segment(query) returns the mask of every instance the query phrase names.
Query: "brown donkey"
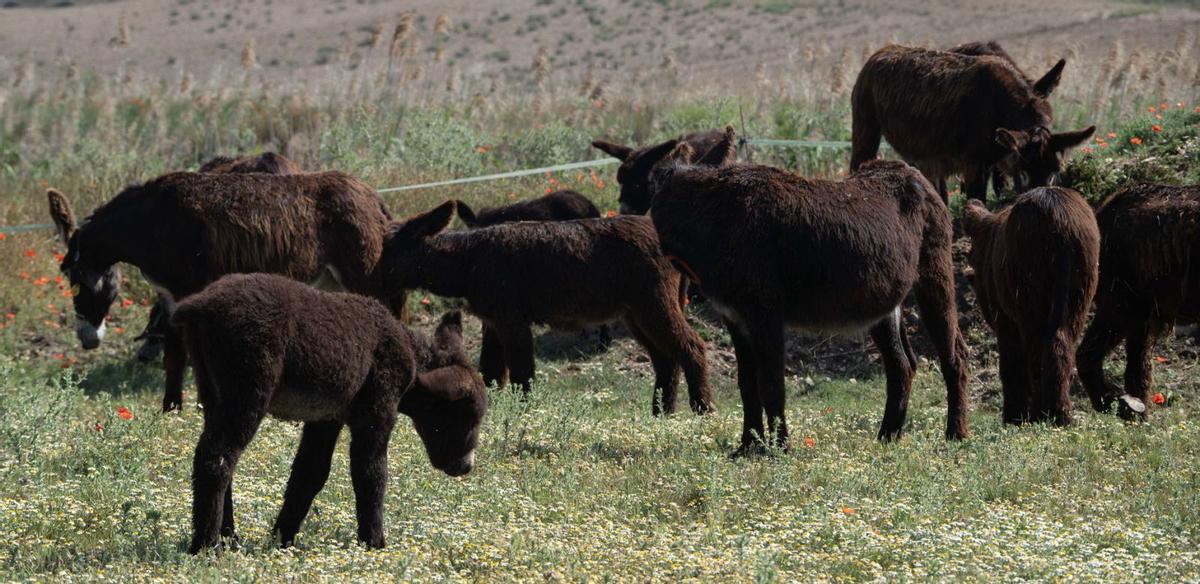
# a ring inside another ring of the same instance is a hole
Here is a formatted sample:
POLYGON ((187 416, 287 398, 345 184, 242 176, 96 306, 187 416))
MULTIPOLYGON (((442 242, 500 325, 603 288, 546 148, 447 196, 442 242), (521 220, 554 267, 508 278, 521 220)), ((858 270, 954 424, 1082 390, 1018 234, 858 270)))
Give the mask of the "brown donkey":
POLYGON ((470 228, 475 228, 520 221, 560 221, 578 219, 600 218, 600 210, 587 198, 574 190, 560 190, 532 199, 518 202, 508 205, 474 211, 461 200, 456 201, 457 216, 470 228))
POLYGON ((479 431, 488 403, 486 389, 473 370, 457 364, 423 373, 413 354, 419 341, 376 300, 352 294, 323 292, 284 277, 264 274, 228 275, 180 303, 172 319, 184 328, 188 349, 192 356, 205 424, 196 448, 193 471, 193 536, 188 550, 193 554, 218 543, 220 536, 234 537, 231 479, 239 459, 266 415, 306 423, 274 530, 284 546, 291 545, 313 501, 328 477, 332 455, 343 426, 350 428, 350 469, 355 492, 359 539, 370 547, 384 547, 383 502, 387 479, 387 447, 398 412, 411 417, 433 466, 454 477, 472 470, 479 431))
POLYGON ((958 330, 950 244, 951 228, 949 212, 929 182, 914 169, 900 162, 876 161, 863 165, 843 181, 814 180, 765 166, 743 165, 717 169, 686 165, 694 155, 686 145, 681 145, 676 166, 664 166, 651 178, 655 196, 651 213, 665 252, 689 272, 725 322, 734 343, 745 421, 738 455, 757 450, 769 431, 778 445, 786 445, 784 369, 784 326, 827 332, 869 330, 882 356, 887 375, 887 403, 878 436, 883 440, 897 439, 903 428, 916 361, 901 323, 901 305, 911 291, 915 292, 922 319, 937 351, 948 393, 947 438, 956 439, 967 436, 967 348, 958 330))
POLYGON ((873 54, 863 66, 852 92, 852 142, 851 171, 877 156, 881 137, 885 138, 902 158, 921 169, 937 186, 944 202, 947 198, 946 179, 954 174, 964 176, 964 191, 970 198, 985 199, 987 180, 996 168, 1018 179, 1017 192, 1055 182, 1067 150, 1088 140, 1096 128, 1052 135, 1052 109, 1047 98, 1058 84, 1066 61, 1061 61, 1040 79, 1032 83, 1007 57, 988 54, 978 56, 956 52, 888 45, 873 54))
MULTIPOLYGON (((258 155, 238 157, 218 156, 211 159, 199 167, 198 172, 221 173, 236 173, 298 174, 305 171, 298 164, 279 154, 272 152, 266 152, 258 155)), ((138 360, 147 363, 156 360, 162 352, 164 343, 170 325, 169 321, 172 299, 160 297, 151 310, 146 327, 136 339, 144 342, 137 352, 138 360)))
POLYGON ((485 332, 479 367, 486 383, 504 385, 507 377, 527 390, 535 372, 531 325, 535 323, 571 329, 621 318, 649 355, 655 372, 654 414, 675 412, 680 367, 686 377, 691 408, 699 414, 714 409, 707 379, 705 345, 686 320, 678 295, 680 275, 662 254, 653 225, 643 216, 551 222, 518 222, 467 231, 442 233, 454 216, 455 202, 449 201, 434 209, 394 225, 388 233, 379 270, 388 293, 402 294, 411 289, 424 289, 441 296, 467 299, 468 309, 484 322, 485 332))
MULTIPOLYGON (((130 186, 95 211, 76 228, 68 202, 57 190, 48 192, 51 215, 68 246, 61 268, 79 290, 74 298, 78 338, 85 349, 95 348, 101 341, 109 308, 119 291, 117 262, 133 265, 173 301, 179 301, 228 273, 267 272, 374 296, 382 294, 374 273, 387 223, 376 191, 350 176, 334 172, 282 176, 263 174, 169 173, 144 184, 130 186)), ((166 411, 181 407, 183 377, 187 362, 181 338, 173 331, 164 341, 166 384, 163 406, 166 411)), ((393 308, 399 311, 401 298, 393 308)))
POLYGON ((1004 399, 1003 422, 1016 425, 1028 421, 1052 421, 1057 425, 1069 425, 1071 418, 1070 386, 1074 368, 1074 352, 1084 327, 1096 286, 1101 236, 1092 209, 1077 191, 1046 186, 1021 194, 1012 205, 994 214, 977 201, 970 201, 963 211, 962 230, 973 240, 969 261, 974 270, 972 281, 981 311, 996 335, 1000 357, 1000 373, 1004 399))
POLYGON ((707 153, 720 143, 725 142, 735 146, 724 150, 728 155, 724 158, 709 158, 706 163, 716 165, 731 164, 736 157, 736 143, 733 136, 733 128, 728 126, 722 131, 714 131, 691 133, 659 144, 637 149, 631 147, 598 140, 592 142, 592 146, 623 162, 617 172, 617 180, 621 187, 619 198, 621 214, 643 215, 650 210, 652 195, 649 188, 649 180, 652 170, 669 155, 680 142, 686 143, 696 152, 702 154, 707 153))
POLYGON ((1099 265, 1099 284, 1095 300, 1095 313, 1077 353, 1079 375, 1096 411, 1108 411, 1119 397, 1122 415, 1144 414, 1152 377, 1151 353, 1156 340, 1169 331, 1172 324, 1200 322, 1200 262, 1200 241, 1200 185, 1180 186, 1141 184, 1124 189, 1105 200, 1096 213, 1102 238, 1099 265), (1108 354, 1124 339, 1127 359, 1124 375, 1124 388, 1111 384, 1106 378, 1102 365, 1108 354))

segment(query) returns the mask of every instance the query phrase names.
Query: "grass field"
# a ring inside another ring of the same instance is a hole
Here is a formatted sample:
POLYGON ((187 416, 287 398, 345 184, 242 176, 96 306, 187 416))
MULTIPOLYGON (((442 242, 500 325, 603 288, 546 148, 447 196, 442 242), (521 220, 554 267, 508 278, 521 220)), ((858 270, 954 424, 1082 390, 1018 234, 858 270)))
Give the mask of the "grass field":
MULTIPOLYGON (((1200 581, 1200 387, 1194 379, 1200 351, 1191 339, 1169 339, 1157 348, 1155 389, 1164 400, 1141 425, 1090 412, 1078 397, 1076 424, 1068 429, 1001 426, 994 340, 973 309, 962 313, 972 351, 971 439, 953 445, 941 439, 946 399, 936 364, 925 362, 916 381, 905 439, 886 446, 873 440, 884 402, 883 371, 869 342, 792 336, 788 342, 788 413, 793 439, 791 451, 749 460, 729 460, 742 423, 730 341, 700 305, 689 316, 706 340, 719 411, 711 416, 650 417, 650 364, 632 340, 622 334, 608 353, 571 331, 538 336, 539 379, 528 402, 507 391, 494 392, 474 473, 454 480, 431 468, 410 425, 402 422, 391 440, 386 550, 369 552, 354 543, 355 523, 345 444, 335 457, 333 473, 291 550, 275 550, 269 535, 300 433, 297 426, 268 419, 239 465, 233 484, 241 542, 236 548, 189 557, 191 459, 201 421, 189 380, 183 412, 161 415, 162 369, 133 363, 134 337, 143 327, 153 293, 132 269, 101 349, 84 353, 74 339, 69 292, 57 278, 59 243, 43 230, 0 237, 0 534, 0 580, 436 580, 1029 581, 1200 581)), ((600 157, 587 146, 592 136, 643 142, 730 123, 756 137, 844 140, 849 136, 846 79, 853 80, 853 58, 830 70, 803 67, 765 78, 737 93, 648 83, 643 92, 601 91, 574 78, 484 92, 412 90, 334 74, 313 88, 289 89, 218 76, 205 82, 55 69, 33 85, 20 64, 0 71, 0 226, 45 221, 45 187, 66 191, 81 217, 129 183, 196 164, 214 154, 278 149, 311 168, 339 168, 382 187, 600 157)), ((1065 178, 1095 201, 1129 180, 1200 181, 1200 98, 1194 82, 1200 43, 1191 35, 1158 52, 1122 49, 1079 55, 1055 102, 1060 129, 1098 123, 1097 139, 1078 154, 1065 178)), ((423 211, 451 196, 482 206, 532 196, 549 189, 577 188, 606 210, 615 209, 618 188, 611 167, 387 196, 396 215, 423 211)), ((742 154, 808 174, 837 175, 846 167, 845 151, 755 150, 742 154)), ((428 330, 452 302, 412 297, 417 327, 428 330)), ((468 319, 469 348, 477 356, 478 322, 468 319)))

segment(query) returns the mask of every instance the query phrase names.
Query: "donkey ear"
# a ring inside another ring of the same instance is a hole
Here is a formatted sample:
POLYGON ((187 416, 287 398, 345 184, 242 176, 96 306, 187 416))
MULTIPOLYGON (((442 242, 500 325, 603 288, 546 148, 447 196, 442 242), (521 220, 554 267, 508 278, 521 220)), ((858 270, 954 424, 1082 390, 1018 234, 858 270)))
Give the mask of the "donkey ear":
POLYGON ((415 216, 407 220, 402 229, 403 236, 418 239, 430 237, 439 233, 446 228, 454 216, 456 205, 454 200, 448 200, 432 210, 415 216))
POLYGON ((1066 63, 1066 59, 1061 59, 1045 75, 1034 84, 1034 91, 1039 97, 1046 98, 1055 90, 1059 83, 1066 63))
POLYGON ((1029 133, 1022 131, 1015 131, 1002 128, 997 128, 995 136, 995 140, 998 145, 1005 149, 1017 152, 1029 142, 1029 133))
POLYGON ((1051 136, 1050 144, 1053 149, 1057 151, 1064 151, 1077 146, 1085 142, 1091 138, 1095 131, 1095 125, 1090 127, 1080 130, 1055 134, 1051 136))
POLYGON ((602 151, 619 160, 624 161, 628 158, 633 151, 632 148, 603 141, 597 140, 592 142, 592 146, 602 151))
POLYGON ((74 215, 70 205, 65 196, 59 191, 55 189, 48 189, 47 194, 50 216, 58 231, 61 239, 64 244, 68 242, 76 227, 74 215))
POLYGON ((638 158, 638 164, 654 164, 670 155, 681 141, 679 138, 670 140, 649 148, 642 154, 638 158))
POLYGON ((476 226, 477 218, 472 209, 464 202, 460 200, 455 200, 457 214, 461 221, 468 227, 472 228, 476 226))
POLYGON ((705 153, 696 160, 696 164, 703 166, 708 166, 719 167, 731 164, 736 160, 737 146, 736 134, 733 126, 726 126, 724 133, 720 141, 715 144, 705 153))
POLYGON ((695 151, 690 144, 683 142, 679 142, 666 157, 667 160, 676 161, 683 164, 692 164, 695 158, 695 151))

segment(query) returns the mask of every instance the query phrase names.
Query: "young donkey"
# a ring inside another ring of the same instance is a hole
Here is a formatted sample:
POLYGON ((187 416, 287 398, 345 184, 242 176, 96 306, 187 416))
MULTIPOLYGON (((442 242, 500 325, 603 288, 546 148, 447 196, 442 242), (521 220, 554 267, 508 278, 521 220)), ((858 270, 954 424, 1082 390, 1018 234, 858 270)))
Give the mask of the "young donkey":
MULTIPOLYGON (((282 176, 263 174, 169 173, 140 185, 132 185, 100 207, 76 228, 68 202, 57 190, 48 192, 51 214, 68 246, 61 268, 78 291, 73 300, 78 320, 77 336, 86 350, 100 345, 105 319, 119 288, 118 261, 137 267, 161 291, 177 302, 228 273, 261 272, 282 274, 304 282, 318 282, 377 297, 382 293, 374 274, 388 220, 374 190, 348 175, 332 172, 282 176)), ((163 344, 166 387, 163 404, 165 411, 181 407, 183 375, 187 362, 180 335, 171 328, 163 344)), ((398 312, 402 299, 393 308, 398 312)))
POLYGON ((1077 353, 1079 375, 1096 411, 1106 411, 1120 398, 1122 415, 1144 414, 1152 377, 1152 351, 1157 338, 1168 332, 1173 323, 1200 323, 1200 198, 1200 185, 1180 186, 1141 184, 1124 189, 1105 200, 1096 212, 1101 236, 1099 267, 1099 286, 1095 298, 1096 311, 1077 353), (1127 357, 1123 389, 1107 381, 1103 368, 1105 357, 1124 339, 1127 357))
POLYGON ((260 274, 226 276, 180 303, 172 319, 184 328, 187 346, 194 362, 200 403, 204 406, 204 427, 196 448, 193 471, 193 535, 189 549, 192 554, 217 543, 221 535, 234 536, 231 481, 238 460, 266 415, 305 423, 280 513, 273 527, 284 546, 290 545, 329 473, 332 454, 343 425, 350 428, 351 475, 355 492, 359 539, 372 548, 384 547, 383 502, 387 479, 387 447, 398 412, 411 417, 432 464, 450 476, 460 476, 472 470, 479 429, 488 405, 486 390, 477 374, 462 365, 461 344, 450 345, 449 366, 422 373, 415 356, 423 342, 390 314, 378 301, 353 294, 323 292, 282 276, 260 274))
POLYGON ((901 306, 911 290, 915 292, 922 319, 938 353, 947 390, 947 439, 967 436, 967 348, 957 327, 950 244, 951 226, 948 210, 930 183, 917 171, 901 162, 875 161, 863 165, 843 181, 811 180, 771 167, 748 165, 717 168, 690 165, 695 153, 685 143, 671 156, 679 162, 657 169, 651 182, 655 193, 651 213, 665 252, 689 272, 724 320, 734 343, 744 415, 740 454, 755 451, 764 437, 763 410, 776 444, 786 445, 784 370, 784 325, 825 332, 869 330, 882 356, 887 376, 887 403, 878 436, 884 440, 897 438, 903 428, 916 361, 901 323, 901 306))
POLYGON ((1000 374, 1004 397, 1003 422, 1017 425, 1025 421, 1051 421, 1060 426, 1071 422, 1070 382, 1073 373, 1075 348, 1082 332, 1096 287, 1100 245, 1100 233, 1092 209, 1077 191, 1045 186, 1020 195, 1013 205, 993 214, 978 201, 969 201, 962 218, 963 231, 973 240, 969 261, 975 272, 972 281, 981 311, 996 335, 1000 356, 1000 374))
POLYGON ((532 199, 498 207, 483 209, 476 213, 461 200, 455 200, 458 217, 470 228, 485 227, 498 224, 522 221, 561 221, 579 219, 600 218, 600 211, 591 201, 581 194, 572 190, 560 190, 532 199))
MULTIPOLYGON (((937 185, 943 200, 947 200, 946 179, 951 175, 963 175, 965 193, 972 198, 985 200, 987 180, 995 168, 1018 178, 1017 191, 1054 183, 1067 150, 1089 139, 1096 128, 1052 134, 1052 109, 1047 99, 1060 80, 1065 61, 1059 61, 1045 76, 1033 83, 1006 57, 992 54, 973 54, 889 45, 874 53, 862 67, 852 92, 852 171, 877 156, 881 135, 906 160, 916 166, 937 185)), ((963 49, 979 52, 987 47, 963 49)))
POLYGON ((625 217, 554 222, 519 222, 466 231, 442 233, 454 215, 455 203, 451 200, 434 209, 395 225, 389 230, 379 268, 384 286, 393 295, 418 287, 442 296, 466 298, 470 308, 486 325, 479 368, 486 383, 504 384, 507 376, 527 390, 534 375, 532 323, 571 328, 623 318, 634 337, 648 352, 656 374, 653 414, 674 413, 680 366, 687 381, 691 408, 699 414, 713 409, 706 373, 705 345, 686 320, 678 299, 679 274, 662 254, 653 225, 644 217, 625 217))
MULTIPOLYGON (((304 172, 302 167, 282 155, 272 152, 266 152, 258 155, 233 157, 218 156, 211 159, 199 167, 198 172, 231 174, 254 173, 282 174, 298 174, 304 172)), ((170 326, 169 321, 172 299, 160 297, 151 310, 146 327, 138 337, 143 343, 137 354, 138 360, 147 363, 154 361, 162 352, 164 343, 170 326)))
POLYGON ((705 154, 724 141, 734 146, 721 149, 727 156, 706 158, 704 163, 719 166, 732 164, 736 157, 736 146, 733 128, 728 126, 722 131, 713 131, 690 133, 669 141, 639 149, 598 140, 592 142, 592 146, 614 157, 622 162, 617 172, 617 180, 621 187, 619 198, 621 214, 644 215, 650 210, 652 196, 649 186, 649 178, 655 167, 665 161, 679 143, 687 143, 696 153, 705 154))

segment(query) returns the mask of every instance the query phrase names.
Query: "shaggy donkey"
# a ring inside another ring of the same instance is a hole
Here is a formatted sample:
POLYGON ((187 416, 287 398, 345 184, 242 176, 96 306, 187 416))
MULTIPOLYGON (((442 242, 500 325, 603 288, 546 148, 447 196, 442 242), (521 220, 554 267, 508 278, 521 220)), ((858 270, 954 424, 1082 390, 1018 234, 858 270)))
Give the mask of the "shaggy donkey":
POLYGON ((962 229, 973 240, 969 261, 974 270, 972 281, 981 311, 996 335, 1000 356, 1000 375, 1004 395, 1003 422, 1017 425, 1025 421, 1052 421, 1057 425, 1068 425, 1071 420, 1070 385, 1074 367, 1074 353, 1085 324, 1097 282, 1100 236, 1093 211, 1080 194, 1074 190, 1045 186, 1020 195, 1012 206, 991 214, 979 201, 971 200, 963 211, 962 229))
MULTIPOLYGON (((649 180, 652 170, 670 154, 680 142, 687 143, 695 152, 703 154, 711 150, 723 141, 736 144, 733 138, 733 128, 728 126, 722 131, 714 131, 691 133, 659 144, 638 149, 598 140, 592 142, 592 146, 622 161, 617 173, 617 180, 621 187, 619 198, 621 214, 644 215, 650 209, 652 197, 649 186, 649 180)), ((729 165, 736 159, 736 148, 729 148, 725 159, 711 158, 706 162, 715 165, 729 165)))
POLYGON ((1095 213, 1102 236, 1099 265, 1099 284, 1095 300, 1095 313, 1077 353, 1079 375, 1096 411, 1108 411, 1119 397, 1123 415, 1144 413, 1152 376, 1151 354, 1156 340, 1169 331, 1173 323, 1200 323, 1200 263, 1200 202, 1200 185, 1180 186, 1141 184, 1124 189, 1105 200, 1095 213), (1124 339, 1127 359, 1124 375, 1124 389, 1109 382, 1103 370, 1103 363, 1108 353, 1124 339))
POLYGON ((375 300, 352 294, 323 292, 285 277, 265 274, 228 275, 180 303, 172 319, 185 329, 186 342, 194 362, 200 403, 204 406, 204 427, 196 448, 193 471, 193 535, 189 549, 193 554, 218 543, 220 536, 234 536, 231 480, 238 461, 266 415, 305 423, 283 503, 274 528, 284 546, 291 545, 312 502, 328 477, 332 454, 343 426, 350 427, 351 476, 355 492, 359 539, 372 548, 384 547, 383 502, 387 479, 387 447, 398 412, 411 417, 433 466, 454 477, 472 470, 479 431, 488 403, 486 389, 474 371, 459 364, 419 374, 414 355, 415 336, 375 300))
POLYGON ((852 142, 851 171, 877 156, 881 136, 905 159, 922 170, 937 186, 943 200, 947 200, 946 177, 962 174, 968 197, 985 200, 987 180, 995 168, 1017 178, 1017 192, 1055 182, 1067 150, 1089 140, 1096 128, 1052 135, 1052 110, 1047 98, 1059 82, 1066 61, 1059 61, 1046 75, 1032 84, 1008 57, 989 55, 977 56, 952 52, 888 45, 873 54, 863 66, 852 92, 852 142))
MULTIPOLYGON (((199 167, 198 172, 233 174, 252 173, 285 174, 298 174, 305 171, 298 164, 279 154, 272 152, 266 152, 255 156, 242 156, 238 157, 218 156, 211 159, 199 167)), ((151 310, 146 327, 136 340, 144 341, 137 353, 138 360, 147 363, 156 360, 162 352, 164 341, 168 332, 170 311, 172 302, 170 298, 160 297, 151 310)))
MULTIPOLYGON (((48 191, 51 215, 68 247, 61 268, 78 290, 73 302, 79 321, 77 335, 85 350, 98 347, 104 332, 104 321, 119 290, 118 261, 133 265, 173 301, 179 301, 225 274, 247 272, 279 273, 300 280, 376 296, 381 293, 374 273, 387 223, 377 194, 368 186, 343 173, 327 172, 283 176, 258 174, 170 173, 143 184, 131 186, 100 207, 77 228, 68 203, 58 191, 48 191)), ((186 354, 177 331, 164 338, 164 364, 166 371, 165 411, 181 407, 186 354)), ((393 307, 399 315, 403 301, 401 297, 393 307)))
POLYGON ((938 352, 948 394, 947 438, 956 439, 967 436, 967 348, 958 329, 954 296, 950 216, 931 184, 916 170, 900 162, 878 161, 863 165, 843 181, 810 180, 778 169, 750 164, 714 169, 689 164, 695 153, 684 143, 673 156, 679 162, 661 167, 651 179, 655 195, 651 213, 665 253, 686 270, 724 320, 734 343, 744 415, 740 454, 756 451, 769 430, 778 445, 786 445, 784 370, 784 326, 830 332, 868 329, 882 355, 887 375, 887 403, 878 436, 883 440, 897 439, 903 428, 916 361, 901 323, 901 306, 911 290, 915 292, 922 319, 938 352), (768 425, 762 426, 765 409, 768 425))
POLYGON ((531 324, 539 323, 561 328, 575 328, 622 318, 637 341, 647 350, 655 371, 654 414, 675 412, 680 366, 687 381, 691 408, 699 414, 714 409, 706 375, 705 345, 685 319, 678 294, 680 275, 662 255, 653 225, 644 216, 552 222, 517 222, 468 231, 441 233, 453 218, 455 202, 448 201, 437 208, 394 225, 387 236, 379 267, 383 284, 391 295, 419 288, 441 296, 466 298, 470 309, 486 326, 479 367, 485 382, 503 385, 508 377, 527 391, 535 372, 531 324))
POLYGON ((485 227, 502 223, 522 221, 560 221, 577 219, 600 218, 600 210, 587 198, 574 190, 561 190, 533 199, 498 207, 483 209, 476 213, 467 204, 460 200, 456 201, 458 217, 470 228, 485 227))

